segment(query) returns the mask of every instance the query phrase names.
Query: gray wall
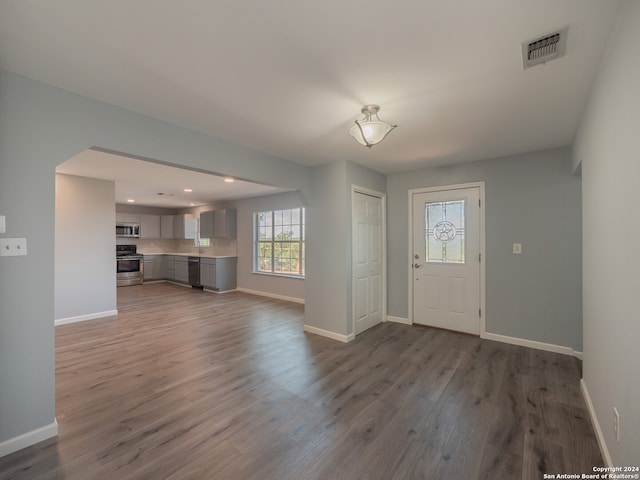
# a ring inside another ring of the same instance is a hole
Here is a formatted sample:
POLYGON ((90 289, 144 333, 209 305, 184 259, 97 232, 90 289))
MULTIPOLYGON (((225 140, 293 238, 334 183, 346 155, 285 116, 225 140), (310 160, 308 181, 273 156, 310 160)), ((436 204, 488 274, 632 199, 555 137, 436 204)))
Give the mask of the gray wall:
POLYGON ((255 291, 299 299, 303 301, 305 297, 305 280, 253 273, 253 214, 260 211, 299 208, 304 207, 303 203, 298 192, 285 193, 263 196, 232 202, 237 212, 238 287, 255 291))
POLYGON ((485 181, 486 297, 486 332, 570 347, 581 352, 581 194, 580 179, 571 175, 571 161, 569 149, 558 149, 449 167, 433 168, 404 174, 390 175, 387 179, 388 207, 388 315, 407 318, 408 314, 408 193, 410 189, 481 181, 485 181), (511 254, 513 242, 522 243, 522 255, 511 254))
MULTIPOLYGON (((27 237, 29 256, 1 258, 0 263, 0 420, 0 443, 52 424, 54 420, 54 268, 55 167, 85 149, 92 146, 172 164, 298 190, 307 195, 311 187, 310 169, 293 163, 73 94, 7 72, 0 72, 0 214, 7 216, 7 231, 4 237, 27 237)), ((314 268, 309 260, 306 266, 314 268)))
POLYGON ((638 311, 639 276, 637 247, 640 239, 640 216, 637 211, 640 200, 640 54, 640 1, 625 1, 622 5, 616 25, 613 30, 576 137, 574 148, 575 164, 581 163, 583 188, 584 288, 584 353, 583 378, 591 397, 596 415, 613 462, 616 466, 637 465, 640 457, 640 383, 637 376, 640 363, 640 315, 638 311), (613 407, 617 407, 620 414, 620 444, 616 441, 613 429, 613 407))
POLYGON ((113 311, 117 309, 116 294, 115 259, 115 186, 114 182, 60 174, 56 174, 55 207, 55 320, 113 311))
POLYGON ((344 335, 348 335, 346 267, 347 263, 347 210, 345 206, 346 162, 337 162, 313 168, 312 200, 306 210, 307 254, 307 269, 305 283, 306 296, 305 307, 305 325, 344 335))
POLYGON ((386 177, 370 169, 345 161, 313 168, 312 200, 307 210, 307 245, 306 308, 305 323, 310 326, 347 336, 353 333, 351 304, 352 300, 351 259, 352 240, 351 229, 351 189, 353 184, 385 193, 386 189, 386 177))

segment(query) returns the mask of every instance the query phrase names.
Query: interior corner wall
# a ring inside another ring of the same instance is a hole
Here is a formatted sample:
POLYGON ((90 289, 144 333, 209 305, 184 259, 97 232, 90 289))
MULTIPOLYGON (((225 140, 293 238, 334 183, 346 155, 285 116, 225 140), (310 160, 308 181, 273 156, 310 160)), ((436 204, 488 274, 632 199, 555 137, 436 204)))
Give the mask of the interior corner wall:
POLYGON ((305 313, 305 325, 328 332, 345 336, 349 334, 347 322, 347 283, 346 279, 347 249, 351 245, 347 243, 347 210, 345 204, 346 162, 336 162, 313 168, 311 201, 306 211, 306 223, 307 240, 306 244, 305 313))
POLYGON ((411 189, 485 181, 485 242, 486 264, 485 306, 486 332, 582 350, 581 259, 581 179, 572 174, 570 150, 557 149, 503 158, 387 176, 388 305, 388 315, 408 318, 408 270, 410 262, 408 252, 408 193, 411 189), (512 243, 522 243, 522 255, 513 255, 512 243))
POLYGON ((583 200, 584 278, 584 337, 583 380, 592 402, 605 452, 615 466, 637 466, 640 458, 640 385, 637 374, 640 363, 640 316, 638 312, 638 271, 637 248, 640 237, 640 217, 637 210, 640 200, 640 136, 638 130, 640 123, 640 56, 637 49, 640 44, 640 2, 628 0, 621 3, 618 19, 613 29, 574 142, 574 162, 582 165, 583 200), (616 440, 612 422, 614 406, 620 413, 620 442, 616 440))
POLYGON ((68 175, 56 174, 55 231, 55 320, 114 312, 117 308, 115 254, 115 182, 68 175))
POLYGON ((65 91, 10 73, 0 71, 0 214, 6 217, 6 233, 1 236, 27 238, 28 256, 0 258, 0 420, 0 446, 42 438, 42 429, 55 425, 54 345, 55 167, 89 147, 93 146, 134 156, 213 173, 224 174, 256 182, 298 190, 308 197, 311 187, 310 169, 297 164, 65 91))

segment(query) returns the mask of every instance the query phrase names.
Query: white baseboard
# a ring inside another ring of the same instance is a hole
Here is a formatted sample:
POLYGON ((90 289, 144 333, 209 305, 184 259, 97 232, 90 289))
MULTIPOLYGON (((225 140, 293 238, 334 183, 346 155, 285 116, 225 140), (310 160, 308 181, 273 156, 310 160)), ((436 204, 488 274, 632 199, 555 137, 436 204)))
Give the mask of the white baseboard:
POLYGON ((515 337, 506 336, 487 332, 483 332, 480 336, 482 338, 525 347, 573 356, 582 359, 582 352, 578 352, 569 347, 541 342, 515 337))
POLYGON ((50 424, 10 439, 0 443, 0 457, 5 456, 17 451, 58 435, 58 425, 56 420, 54 418, 54 422, 50 424))
POLYGON ((55 320, 54 325, 57 326, 67 324, 74 323, 117 315, 118 313, 117 309, 113 310, 77 316, 58 319, 55 320))
POLYGON ((596 415, 595 411, 584 377, 580 382, 581 389, 590 417, 592 424, 594 428, 598 444, 603 458, 607 467, 614 467, 613 463, 605 441, 603 433, 596 415))
POLYGON ((407 318, 387 315, 386 320, 386 321, 403 324, 408 325, 412 325, 412 322, 407 318))
POLYGON ((237 287, 236 291, 262 296, 288 301, 301 304, 305 304, 305 300, 297 297, 293 297, 276 294, 268 292, 254 290, 243 288, 237 287))
POLYGON ((356 339, 354 334, 345 335, 330 331, 307 325, 304 325, 303 329, 307 332, 319 335, 333 339, 344 343, 348 343, 356 339))

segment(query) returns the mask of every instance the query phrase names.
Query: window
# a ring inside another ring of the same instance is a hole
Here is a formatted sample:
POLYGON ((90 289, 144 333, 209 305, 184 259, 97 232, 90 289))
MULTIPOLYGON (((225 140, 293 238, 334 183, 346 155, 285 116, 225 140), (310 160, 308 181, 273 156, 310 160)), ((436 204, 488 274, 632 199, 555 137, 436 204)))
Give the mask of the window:
POLYGON ((305 273, 305 208, 297 208, 296 209, 267 211, 255 213, 254 271, 258 272, 289 276, 297 276, 304 277, 305 273))

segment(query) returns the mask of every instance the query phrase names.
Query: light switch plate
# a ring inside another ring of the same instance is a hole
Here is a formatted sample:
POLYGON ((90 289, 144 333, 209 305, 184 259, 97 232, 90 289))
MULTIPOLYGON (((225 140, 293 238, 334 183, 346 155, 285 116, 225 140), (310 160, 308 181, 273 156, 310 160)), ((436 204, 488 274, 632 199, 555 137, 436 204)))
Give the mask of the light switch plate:
POLYGON ((27 247, 26 238, 0 238, 0 257, 9 256, 20 256, 27 255, 27 247))
POLYGON ((6 231, 6 222, 5 217, 4 215, 0 215, 0 234, 4 234, 6 231))
POLYGON ((520 243, 513 243, 513 253, 516 254, 521 254, 522 252, 522 244, 520 243))

